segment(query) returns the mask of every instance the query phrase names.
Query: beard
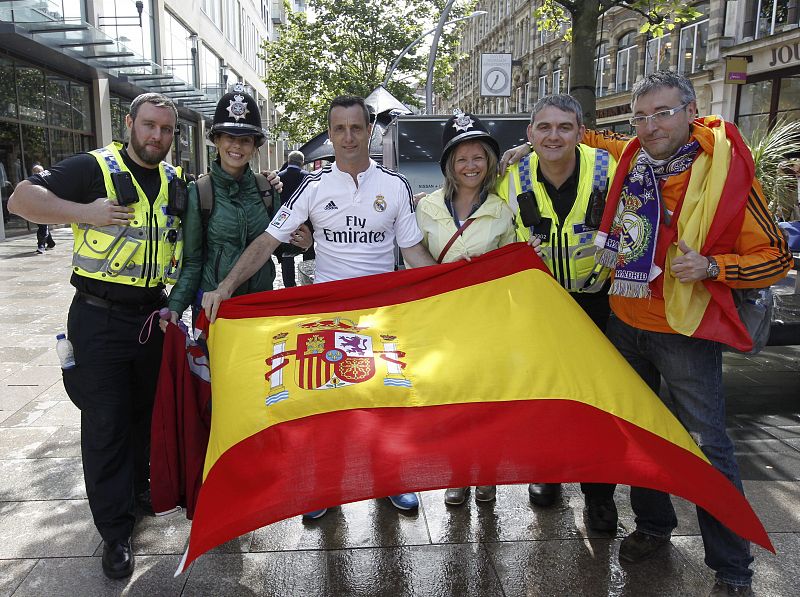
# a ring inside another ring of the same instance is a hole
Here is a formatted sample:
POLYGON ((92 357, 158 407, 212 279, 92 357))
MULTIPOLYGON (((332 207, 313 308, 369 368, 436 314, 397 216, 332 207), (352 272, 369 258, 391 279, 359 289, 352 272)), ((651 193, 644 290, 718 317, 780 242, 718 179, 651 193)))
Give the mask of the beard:
POLYGON ((153 166, 157 166, 166 156, 169 152, 170 146, 159 149, 141 142, 137 136, 135 131, 135 127, 131 128, 130 146, 139 158, 146 164, 153 166))

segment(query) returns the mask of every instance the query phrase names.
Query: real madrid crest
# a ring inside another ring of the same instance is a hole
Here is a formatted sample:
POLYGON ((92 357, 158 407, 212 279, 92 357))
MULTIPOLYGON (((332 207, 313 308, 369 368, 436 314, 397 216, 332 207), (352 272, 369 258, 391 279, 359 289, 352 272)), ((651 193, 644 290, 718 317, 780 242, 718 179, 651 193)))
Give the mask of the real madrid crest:
POLYGON ((377 195, 375 200, 373 206, 376 212, 384 212, 387 206, 384 197, 381 195, 377 195))
POLYGON ((246 118, 249 113, 245 100, 244 95, 240 95, 245 92, 242 84, 236 84, 233 88, 234 98, 231 100, 227 109, 231 118, 238 122, 238 120, 246 118))
POLYGON ((453 124, 453 128, 457 131, 467 131, 474 126, 474 121, 471 117, 464 113, 460 110, 454 110, 455 120, 453 124))

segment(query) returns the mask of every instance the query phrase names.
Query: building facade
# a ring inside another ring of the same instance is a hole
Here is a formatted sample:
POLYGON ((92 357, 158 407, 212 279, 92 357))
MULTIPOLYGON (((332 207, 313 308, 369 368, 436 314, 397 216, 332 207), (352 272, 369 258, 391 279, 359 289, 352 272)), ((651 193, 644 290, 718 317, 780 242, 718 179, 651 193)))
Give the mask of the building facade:
MULTIPOLYGON (((244 83, 259 104, 265 129, 278 117, 263 81, 266 66, 259 50, 263 41, 275 37, 277 27, 286 20, 282 0, 0 0, 0 184, 3 203, 3 222, 0 226, 0 241, 8 233, 31 229, 31 225, 7 212, 6 202, 16 184, 30 175, 31 167, 38 162, 47 166, 73 154, 124 139, 124 120, 133 97, 153 90, 170 96, 179 107, 179 126, 169 160, 193 174, 205 173, 216 149, 204 138, 218 100, 236 82, 244 83)), ((285 142, 270 137, 254 160, 253 168, 276 169, 284 162, 285 142)))
MULTIPOLYGON (((698 107, 701 114, 718 114, 737 123, 746 136, 781 116, 800 121, 800 0, 704 0, 691 3, 703 14, 693 22, 679 25, 661 38, 639 33, 644 18, 634 12, 619 8, 610 9, 599 21, 594 61, 598 127, 630 134, 630 90, 635 81, 647 73, 660 69, 671 69, 689 75, 698 94, 698 107), (747 61, 743 84, 726 83, 726 65, 729 57, 744 57, 747 61)), ((466 57, 456 65, 454 91, 450 99, 439 98, 438 111, 445 112, 455 107, 479 113, 529 112, 537 99, 547 94, 570 91, 571 47, 562 36, 537 29, 535 11, 542 2, 537 0, 480 0, 475 9, 488 12, 483 17, 470 20, 463 29, 461 51, 466 57), (511 98, 480 97, 480 57, 481 53, 511 53, 513 62, 511 98)))

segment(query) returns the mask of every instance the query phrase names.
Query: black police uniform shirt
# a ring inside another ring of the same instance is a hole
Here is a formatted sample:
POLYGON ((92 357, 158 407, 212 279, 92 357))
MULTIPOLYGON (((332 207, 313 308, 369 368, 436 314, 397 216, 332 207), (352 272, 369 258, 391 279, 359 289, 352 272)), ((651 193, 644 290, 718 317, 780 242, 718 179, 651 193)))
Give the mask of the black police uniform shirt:
MULTIPOLYGON (((49 168, 47 176, 34 175, 26 179, 33 184, 43 186, 65 200, 83 204, 88 204, 99 198, 107 197, 103 173, 95 157, 87 153, 80 153, 70 157, 49 168)), ((93 279, 73 273, 70 282, 77 290, 112 302, 133 305, 149 305, 159 302, 163 294, 164 285, 146 288, 93 279)), ((152 205, 158 196, 161 183, 159 168, 145 168, 134 162, 124 150, 120 152, 126 166, 138 183, 152 205)))

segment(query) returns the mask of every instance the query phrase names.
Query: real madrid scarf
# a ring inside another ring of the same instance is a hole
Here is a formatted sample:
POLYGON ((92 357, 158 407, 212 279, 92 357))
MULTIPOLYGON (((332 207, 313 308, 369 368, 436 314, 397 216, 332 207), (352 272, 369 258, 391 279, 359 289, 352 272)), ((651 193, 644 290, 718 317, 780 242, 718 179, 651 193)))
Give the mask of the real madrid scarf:
POLYGON ((667 160, 655 160, 642 149, 634 166, 626 176, 611 227, 607 235, 600 231, 596 244, 604 243, 596 258, 602 265, 615 269, 615 275, 609 293, 633 298, 646 298, 650 296, 650 282, 661 274, 662 269, 653 262, 663 203, 661 199, 659 181, 685 171, 691 167, 699 148, 699 143, 694 140, 680 148, 676 154, 667 160))

